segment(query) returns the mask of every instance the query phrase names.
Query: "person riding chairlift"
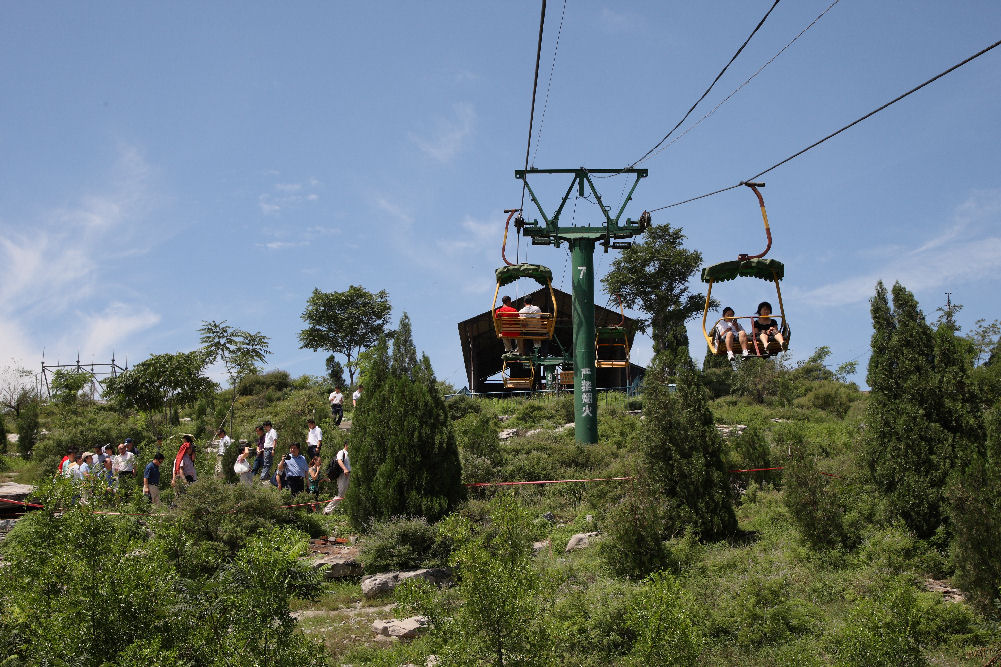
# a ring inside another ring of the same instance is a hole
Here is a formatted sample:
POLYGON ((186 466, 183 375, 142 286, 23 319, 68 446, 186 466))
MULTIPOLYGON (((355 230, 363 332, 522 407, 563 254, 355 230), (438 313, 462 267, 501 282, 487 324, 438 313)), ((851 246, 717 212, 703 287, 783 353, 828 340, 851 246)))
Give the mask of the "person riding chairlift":
POLYGON ((716 326, 716 334, 726 347, 728 360, 734 360, 734 338, 737 338, 742 349, 742 356, 746 358, 749 354, 747 333, 745 332, 736 318, 734 310, 728 306, 723 309, 722 313, 723 319, 716 326))

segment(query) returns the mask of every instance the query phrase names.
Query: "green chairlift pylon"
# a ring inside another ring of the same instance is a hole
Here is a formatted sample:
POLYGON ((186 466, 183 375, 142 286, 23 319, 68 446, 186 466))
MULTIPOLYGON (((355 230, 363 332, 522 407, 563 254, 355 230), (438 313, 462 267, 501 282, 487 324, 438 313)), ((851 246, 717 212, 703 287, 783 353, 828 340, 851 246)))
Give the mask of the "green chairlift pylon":
POLYGON ((638 220, 619 221, 640 180, 648 175, 648 170, 632 168, 620 169, 588 169, 581 167, 574 169, 531 169, 515 171, 515 178, 523 181, 532 201, 542 217, 542 222, 519 220, 515 223, 534 245, 552 245, 559 247, 563 241, 569 244, 572 263, 573 331, 573 353, 575 412, 575 435, 578 442, 592 444, 597 442, 597 404, 595 388, 595 342, 596 336, 594 312, 594 251, 596 245, 601 244, 605 250, 628 248, 632 243, 623 241, 641 233, 650 225, 650 214, 645 210, 638 220), (560 217, 576 185, 580 197, 585 197, 585 186, 589 189, 604 217, 603 223, 595 226, 560 226, 560 217), (528 181, 528 176, 537 174, 554 175, 572 175, 572 180, 555 212, 551 215, 547 215, 528 181), (627 174, 636 177, 615 216, 604 203, 591 178, 591 174, 608 175, 627 174))

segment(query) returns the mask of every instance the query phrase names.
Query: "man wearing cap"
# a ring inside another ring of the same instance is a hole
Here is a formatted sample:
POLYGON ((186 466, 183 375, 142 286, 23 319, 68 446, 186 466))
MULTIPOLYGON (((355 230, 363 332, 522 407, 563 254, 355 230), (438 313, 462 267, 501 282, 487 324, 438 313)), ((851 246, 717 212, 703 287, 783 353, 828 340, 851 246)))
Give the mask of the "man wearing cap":
POLYGON ((161 452, 157 452, 151 462, 147 464, 144 470, 143 481, 143 493, 149 499, 152 504, 160 505, 160 491, 159 487, 160 479, 160 466, 164 460, 164 456, 161 452))
POLYGON ((294 496, 302 492, 304 488, 304 480, 308 467, 305 457, 301 456, 299 443, 295 442, 290 446, 289 454, 281 462, 278 467, 278 472, 279 476, 284 476, 285 483, 294 496))
POLYGON ((307 422, 308 429, 307 436, 307 449, 308 459, 311 460, 316 456, 320 455, 320 451, 322 446, 322 431, 316 424, 315 420, 311 418, 307 422))
POLYGON ((139 451, 134 441, 131 437, 127 437, 124 441, 127 450, 133 454, 138 461, 139 458, 139 451))
POLYGON ((277 433, 272 426, 270 420, 263 422, 263 426, 265 433, 262 455, 263 461, 260 477, 261 481, 265 484, 269 483, 271 470, 277 438, 277 433))

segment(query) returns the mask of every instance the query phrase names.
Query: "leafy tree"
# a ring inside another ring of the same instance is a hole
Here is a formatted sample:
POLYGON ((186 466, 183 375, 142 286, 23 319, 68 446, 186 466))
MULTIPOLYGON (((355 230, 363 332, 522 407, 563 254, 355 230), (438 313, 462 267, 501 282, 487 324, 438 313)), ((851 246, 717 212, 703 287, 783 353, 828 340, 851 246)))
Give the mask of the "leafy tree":
POLYGON ((7 451, 7 443, 8 445, 6 427, 3 413, 4 412, 0 411, 0 454, 5 454, 7 451))
POLYGON ((737 526, 727 470, 723 457, 723 442, 715 427, 707 392, 690 360, 679 368, 676 394, 668 388, 669 376, 662 357, 657 356, 645 377, 644 406, 645 418, 641 441, 646 471, 653 485, 660 489, 666 501, 667 532, 676 533, 686 526, 692 526, 700 538, 708 540, 723 538, 733 533, 737 526))
POLYGON ((0 375, 0 405, 18 416, 23 407, 34 400, 34 374, 30 370, 11 364, 4 367, 0 375))
POLYGON ((344 369, 341 363, 336 359, 335 355, 332 354, 327 357, 326 362, 327 377, 329 378, 334 387, 340 387, 344 388, 348 386, 344 378, 344 369))
POLYGON ((105 381, 104 396, 122 408, 140 410, 151 414, 164 409, 166 417, 179 406, 188 404, 211 391, 215 383, 204 375, 205 357, 201 350, 184 353, 154 355, 119 375, 105 381))
POLYGON ((929 327, 912 293, 898 283, 892 287, 892 310, 885 287, 879 282, 871 305, 873 325, 872 349, 867 378, 871 390, 860 457, 869 478, 887 499, 890 506, 920 538, 929 538, 944 524, 943 497, 947 478, 980 429, 969 411, 971 397, 969 377, 972 355, 949 326, 943 325, 935 332, 929 327))
POLYGON ((689 281, 702 262, 701 253, 683 248, 684 235, 680 229, 664 224, 650 227, 643 242, 635 243, 612 262, 611 269, 601 282, 610 294, 619 294, 625 307, 640 309, 649 316, 640 323, 644 326, 650 326, 655 352, 668 351, 675 355, 681 351, 687 356, 688 340, 684 322, 701 312, 704 304, 704 295, 689 293, 689 281))
POLYGON ((233 390, 229 411, 231 416, 236 399, 238 386, 243 378, 261 373, 260 365, 270 353, 268 337, 259 332, 252 333, 229 326, 226 322, 204 321, 199 330, 205 365, 220 361, 224 364, 233 390))
POLYGON ((29 457, 37 441, 39 426, 39 404, 37 400, 33 400, 23 406, 16 419, 16 423, 18 434, 18 452, 25 458, 29 457))
POLYGON ((242 377, 261 373, 260 366, 270 353, 269 338, 260 332, 253 333, 230 326, 225 322, 203 321, 199 333, 206 364, 222 361, 229 376, 231 387, 236 387, 242 377))
POLYGON ((360 530, 372 519, 387 519, 394 516, 421 516, 433 521, 449 512, 464 495, 457 445, 444 401, 436 390, 436 380, 428 357, 424 354, 418 362, 412 339, 409 316, 404 314, 393 337, 392 354, 386 340, 382 338, 373 350, 373 363, 365 396, 354 413, 352 431, 352 465, 351 482, 347 494, 348 509, 353 525, 360 530))
POLYGON ((56 402, 65 405, 73 404, 77 401, 80 391, 90 383, 93 377, 90 373, 83 371, 57 369, 53 374, 51 385, 53 396, 56 402))
POLYGON ((358 353, 376 343, 388 326, 391 310, 387 292, 382 290, 374 294, 360 286, 351 285, 348 290, 341 292, 324 292, 314 289, 301 316, 307 327, 299 332, 300 348, 315 351, 321 349, 346 356, 350 382, 353 386, 358 353))

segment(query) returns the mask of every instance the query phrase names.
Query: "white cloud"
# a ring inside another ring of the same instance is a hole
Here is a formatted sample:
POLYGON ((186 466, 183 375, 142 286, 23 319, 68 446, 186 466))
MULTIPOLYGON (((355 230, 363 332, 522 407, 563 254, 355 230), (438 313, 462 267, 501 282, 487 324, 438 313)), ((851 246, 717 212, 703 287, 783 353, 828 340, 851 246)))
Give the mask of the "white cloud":
POLYGON ((636 15, 629 12, 619 12, 604 6, 601 11, 599 17, 599 22, 602 28, 609 32, 617 33, 628 32, 640 26, 641 22, 636 15))
POLYGON ((405 209, 401 206, 381 196, 376 199, 375 204, 379 209, 389 214, 398 221, 410 225, 414 220, 413 216, 405 209))
POLYGON ((108 356, 133 334, 149 329, 160 322, 161 316, 145 306, 137 306, 114 301, 101 312, 93 314, 83 313, 78 314, 84 326, 81 349, 99 357, 108 356))
POLYGON ((476 122, 476 113, 472 104, 466 103, 458 103, 453 107, 454 117, 450 119, 441 118, 436 121, 435 128, 430 137, 423 137, 411 132, 409 137, 421 151, 434 160, 443 163, 449 162, 462 151, 467 141, 473 134, 476 122))
POLYGON ((258 247, 262 247, 271 250, 281 250, 305 246, 308 242, 304 241, 298 241, 294 242, 288 241, 272 241, 270 242, 257 244, 258 247))
POLYGON ((888 284, 898 281, 913 291, 917 291, 981 279, 986 275, 995 275, 1001 268, 1001 190, 976 191, 956 209, 950 223, 943 232, 912 249, 897 245, 893 254, 883 266, 861 273, 857 276, 794 294, 799 298, 823 306, 837 306, 867 301, 873 294, 874 286, 879 279, 888 284))
MULTIPOLYGON (((305 202, 314 202, 319 200, 319 194, 310 191, 316 189, 321 183, 315 178, 311 177, 302 182, 281 182, 273 184, 271 191, 258 195, 258 206, 262 214, 268 216, 276 215, 284 209, 300 205, 305 202)), ((269 175, 278 175, 278 172, 269 172, 269 175)))
POLYGON ((144 308, 129 310, 129 305, 119 302, 104 306, 99 297, 109 288, 105 270, 119 259, 145 253, 163 233, 143 223, 158 199, 149 184, 152 170, 135 147, 123 146, 108 178, 110 185, 106 191, 83 194, 77 206, 54 209, 33 219, 0 222, 0 266, 4 267, 4 278, 0 283, 0 349, 33 368, 43 347, 56 354, 103 353, 110 349, 103 342, 122 343, 126 337, 152 325, 155 314, 144 308), (121 335, 115 335, 103 322, 115 323, 121 335), (94 306, 102 313, 93 316, 83 309, 94 306), (101 350, 80 348, 101 342, 101 350))

